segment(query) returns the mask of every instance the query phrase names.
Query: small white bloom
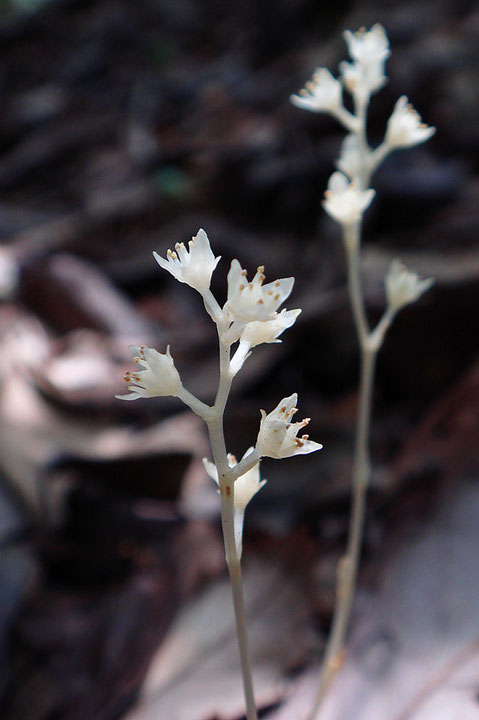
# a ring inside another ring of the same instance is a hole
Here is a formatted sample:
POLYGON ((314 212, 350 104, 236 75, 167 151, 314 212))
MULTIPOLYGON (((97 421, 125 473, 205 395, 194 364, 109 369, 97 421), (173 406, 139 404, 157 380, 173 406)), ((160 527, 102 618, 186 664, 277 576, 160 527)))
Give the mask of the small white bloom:
POLYGON ((330 178, 323 203, 323 206, 328 214, 335 220, 344 225, 349 225, 359 222, 365 210, 371 203, 375 195, 374 189, 368 189, 363 191, 359 190, 356 180, 349 181, 347 177, 341 172, 334 172, 330 178))
POLYGON ((364 27, 354 34, 348 30, 343 33, 346 41, 350 55, 354 62, 350 63, 344 62, 340 64, 340 70, 346 88, 362 102, 366 101, 370 94, 378 91, 386 83, 385 68, 385 63, 390 54, 389 43, 384 28, 377 23, 368 32, 364 27))
POLYGON ((258 321, 262 322, 275 319, 277 309, 291 293, 294 283, 294 277, 280 279, 264 285, 264 267, 260 266, 251 282, 247 282, 247 271, 243 270, 237 259, 232 261, 230 270, 228 274, 228 296, 223 311, 228 312, 232 322, 247 323, 258 321))
POLYGON ((278 338, 285 330, 293 325, 301 312, 301 309, 287 310, 283 309, 280 313, 275 313, 275 317, 271 320, 262 322, 258 321, 246 324, 240 336, 240 341, 248 344, 251 348, 263 343, 268 343, 281 342, 278 338))
POLYGON ((325 68, 318 68, 314 73, 311 81, 307 82, 304 88, 300 90, 298 95, 291 95, 290 100, 295 106, 317 112, 334 112, 342 107, 342 90, 341 83, 325 68))
POLYGON ((371 93, 376 92, 383 87, 387 79, 384 73, 384 67, 379 64, 369 66, 365 66, 358 62, 350 63, 344 61, 339 64, 340 71, 346 89, 361 102, 366 102, 371 93))
POLYGON ((396 312, 406 305, 415 301, 419 298, 433 285, 434 281, 432 278, 421 279, 418 274, 410 271, 398 260, 393 260, 390 265, 385 280, 385 285, 388 302, 391 309, 396 312))
POLYGON ((212 274, 221 257, 215 257, 211 249, 208 237, 204 230, 200 229, 197 234, 188 244, 189 252, 183 243, 176 243, 175 251, 167 250, 167 259, 162 258, 155 251, 153 254, 156 260, 161 267, 169 272, 179 281, 188 284, 202 294, 209 290, 212 274))
POLYGON ((262 416, 256 446, 262 457, 269 457, 278 459, 300 454, 307 454, 321 449, 322 445, 310 440, 308 435, 304 435, 299 439, 296 434, 311 421, 307 418, 293 424, 290 420, 296 412, 297 393, 283 399, 273 411, 268 414, 263 410, 260 411, 262 416))
MULTIPOLYGON (((242 552, 242 540, 245 508, 257 492, 268 482, 260 479, 259 461, 253 468, 237 478, 234 483, 234 524, 235 542, 238 556, 240 559, 242 552)), ((203 464, 208 475, 218 484, 218 474, 215 464, 206 458, 203 458, 203 464)), ((236 458, 229 453, 227 457, 230 468, 234 468, 237 464, 236 458)), ((250 455, 254 448, 250 447, 245 453, 242 459, 250 455)))
POLYGON ((355 133, 350 133, 344 138, 341 149, 339 158, 337 162, 338 169, 352 180, 361 176, 364 166, 362 155, 360 151, 360 146, 358 138, 355 133))
MULTIPOLYGON (((260 479, 259 461, 255 466, 235 480, 234 485, 234 504, 237 509, 244 509, 256 493, 268 482, 260 479)), ((208 475, 212 479, 218 484, 218 474, 215 464, 206 458, 203 458, 203 464, 208 475)), ((235 456, 228 453, 228 465, 232 468, 238 464, 235 456)), ((254 448, 250 447, 244 454, 242 459, 246 458, 253 452, 254 448)))
POLYGON ((354 33, 348 30, 344 31, 344 36, 351 58, 365 66, 372 65, 386 60, 390 55, 389 42, 384 27, 380 24, 375 24, 368 32, 364 27, 354 33))
MULTIPOLYGON (((278 338, 285 330, 293 325, 296 319, 301 312, 301 309, 287 310, 283 309, 280 313, 275 313, 275 317, 271 320, 250 322, 242 326, 243 328, 239 337, 239 346, 234 355, 231 361, 231 370, 233 374, 237 373, 248 356, 251 348, 264 343, 277 343, 282 342, 278 338)), ((238 330, 241 324, 236 324, 238 330)))
POLYGON ((147 398, 162 396, 178 396, 182 388, 180 376, 175 366, 168 346, 165 355, 153 349, 143 346, 130 346, 130 352, 134 361, 140 369, 134 372, 126 371, 124 379, 128 386, 129 394, 115 396, 119 399, 128 400, 135 400, 142 397, 147 398))
POLYGON ((407 96, 402 96, 397 101, 393 112, 388 121, 385 142, 391 148, 399 148, 409 147, 427 141, 435 132, 435 128, 422 123, 421 118, 415 109, 409 104, 407 96))

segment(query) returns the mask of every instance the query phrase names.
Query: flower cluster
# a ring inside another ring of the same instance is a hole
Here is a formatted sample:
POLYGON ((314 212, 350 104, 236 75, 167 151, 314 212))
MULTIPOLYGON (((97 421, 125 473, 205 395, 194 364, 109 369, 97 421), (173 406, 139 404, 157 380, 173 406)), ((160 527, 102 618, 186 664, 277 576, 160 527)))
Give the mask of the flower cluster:
POLYGON ((426 141, 434 134, 436 129, 423 124, 419 115, 404 96, 399 99, 389 120, 383 142, 374 150, 369 147, 366 138, 366 121, 367 109, 371 96, 383 87, 386 81, 385 64, 390 52, 388 39, 384 29, 379 23, 368 30, 362 28, 354 33, 348 30, 344 34, 351 61, 339 63, 340 76, 336 79, 326 68, 317 68, 312 78, 298 94, 290 96, 291 102, 298 107, 316 112, 325 112, 333 115, 350 133, 345 138, 337 165, 344 177, 339 179, 337 173, 331 178, 323 205, 327 213, 344 227, 358 223, 373 199, 373 191, 368 188, 371 176, 388 154, 395 149, 410 147, 426 141), (342 97, 343 87, 352 95, 355 113, 349 112, 344 106, 342 97))
MULTIPOLYGON (((236 352, 229 362, 227 373, 230 382, 242 366, 252 349, 260 344, 278 342, 282 332, 293 325, 301 310, 278 310, 293 290, 294 278, 283 278, 265 284, 264 268, 260 266, 250 282, 247 278, 247 273, 237 260, 233 260, 228 275, 228 290, 226 302, 221 309, 210 289, 212 275, 220 258, 213 255, 206 231, 200 230, 189 243, 189 250, 181 243, 177 244, 174 251, 168 250, 166 260, 154 252, 158 264, 181 282, 188 284, 202 295, 207 310, 216 324, 220 343, 229 355, 231 346, 237 343, 236 352)), ((259 463, 261 457, 281 458, 318 451, 322 446, 308 439, 307 434, 297 438, 298 431, 310 421, 293 423, 289 420, 296 411, 297 394, 282 400, 276 409, 268 415, 263 410, 256 446, 245 453, 239 465, 233 456, 227 456, 235 486, 234 500, 236 511, 242 513, 250 500, 266 482, 260 480, 259 463)), ((130 394, 116 396, 120 399, 129 400, 169 395, 178 397, 190 407, 208 423, 217 417, 216 406, 207 406, 184 388, 168 348, 164 354, 152 348, 131 346, 130 351, 137 370, 124 375, 130 394)), ((209 475, 218 483, 218 475, 214 464, 205 459, 205 467, 209 475)), ((242 526, 242 514, 238 524, 242 526)))

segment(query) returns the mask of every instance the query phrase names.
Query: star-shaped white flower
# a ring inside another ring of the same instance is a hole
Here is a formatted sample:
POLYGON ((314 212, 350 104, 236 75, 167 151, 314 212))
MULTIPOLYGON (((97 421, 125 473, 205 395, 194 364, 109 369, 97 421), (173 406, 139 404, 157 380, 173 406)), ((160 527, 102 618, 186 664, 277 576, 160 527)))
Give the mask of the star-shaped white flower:
POLYGON ((340 82, 325 68, 318 68, 314 73, 311 81, 308 81, 303 89, 301 89, 297 95, 291 95, 290 100, 295 106, 315 112, 334 112, 342 107, 342 87, 340 82))
POLYGON ((275 319, 277 309, 291 293, 294 283, 294 277, 279 279, 263 286, 264 278, 264 267, 260 266, 251 282, 247 281, 247 272, 241 266, 237 259, 233 259, 228 276, 228 292, 227 301, 223 310, 228 313, 232 321, 244 324, 257 321, 262 322, 275 319))
POLYGON ((371 202, 375 195, 374 189, 369 189, 362 191, 358 188, 358 184, 355 180, 349 181, 347 177, 341 172, 334 172, 330 178, 323 203, 323 206, 328 214, 335 220, 344 225, 348 225, 356 223, 360 221, 364 212, 371 202))
POLYGON ((385 140, 390 149, 409 147, 427 141, 435 132, 435 127, 430 127, 423 123, 420 116, 410 103, 409 105, 407 96, 402 96, 397 101, 393 112, 388 121, 385 140))
POLYGON ((289 422, 296 412, 297 394, 292 395, 283 399, 273 411, 268 414, 263 410, 261 410, 262 417, 256 445, 258 451, 262 457, 269 457, 278 459, 300 454, 307 454, 321 449, 322 445, 310 440, 308 435, 297 436, 298 432, 311 421, 308 417, 296 423, 289 422))
POLYGON ((392 311, 396 312, 406 305, 418 300, 435 282, 432 278, 421 279, 417 273, 409 271, 398 259, 391 261, 385 280, 386 293, 389 306, 392 311))
POLYGON ((197 234, 188 244, 189 252, 183 243, 176 243, 174 251, 167 250, 167 259, 162 258, 157 252, 152 253, 161 267, 169 272, 179 281, 187 284, 203 294, 209 290, 212 274, 221 257, 215 257, 211 249, 208 237, 204 230, 200 229, 197 234))
POLYGON ((165 355, 153 349, 143 346, 129 346, 133 361, 137 364, 139 369, 133 372, 129 371, 125 373, 124 379, 128 386, 129 394, 115 396, 119 399, 131 401, 140 398, 148 398, 162 396, 177 396, 181 393, 182 387, 180 376, 175 366, 168 346, 165 355))
POLYGON ((364 27, 354 33, 349 30, 344 31, 344 36, 351 58, 365 66, 373 65, 386 60, 390 55, 389 42, 384 28, 381 24, 377 23, 368 31, 364 27))

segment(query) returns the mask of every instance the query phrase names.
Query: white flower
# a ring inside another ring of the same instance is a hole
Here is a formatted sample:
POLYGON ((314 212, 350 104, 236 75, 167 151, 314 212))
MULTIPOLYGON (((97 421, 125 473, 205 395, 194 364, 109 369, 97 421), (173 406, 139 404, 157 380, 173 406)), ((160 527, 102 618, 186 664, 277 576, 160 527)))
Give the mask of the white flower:
POLYGON ((348 30, 343 33, 351 58, 365 66, 373 65, 386 60, 390 55, 389 42, 384 27, 380 24, 375 24, 368 32, 364 27, 354 33, 348 30))
POLYGON ((358 187, 356 180, 349 181, 347 177, 341 172, 335 172, 330 178, 323 203, 323 206, 328 214, 338 222, 344 225, 349 225, 359 222, 365 210, 370 204, 375 195, 375 191, 372 189, 361 191, 358 187))
POLYGON ((354 179, 360 177, 363 171, 363 160, 360 148, 359 140, 356 133, 351 133, 346 135, 343 141, 339 158, 337 162, 337 168, 351 179, 354 179))
POLYGON ((216 258, 212 252, 207 234, 202 228, 188 244, 189 252, 183 243, 176 243, 175 251, 167 250, 167 259, 162 258, 156 252, 152 253, 160 266, 169 272, 179 281, 188 284, 202 294, 209 290, 212 274, 221 257, 216 258))
POLYGON ((342 107, 342 90, 341 83, 325 68, 318 68, 314 73, 311 81, 307 82, 304 88, 300 90, 298 95, 291 95, 290 100, 295 106, 317 112, 328 111, 333 113, 337 110, 342 107))
MULTIPOLYGON (((248 471, 236 479, 234 483, 234 504, 237 509, 244 509, 256 493, 268 482, 260 479, 260 469, 259 462, 248 471)), ((215 464, 206 458, 203 458, 203 464, 208 475, 218 484, 218 474, 215 464)), ((231 469, 238 464, 235 455, 228 454, 228 463, 231 469)), ((253 452, 254 448, 250 447, 244 454, 242 459, 246 458, 253 452)))
POLYGON ((248 344, 251 348, 263 343, 281 342, 278 338, 283 331, 292 326, 301 312, 301 309, 287 310, 283 309, 280 313, 275 313, 275 317, 271 320, 262 322, 258 321, 248 323, 244 328, 240 337, 240 341, 248 344))
MULTIPOLYGON (((242 541, 244 517, 245 508, 257 492, 268 482, 260 479, 259 461, 248 471, 236 479, 234 483, 234 528, 236 549, 239 558, 241 558, 242 550, 242 541)), ((218 484, 218 474, 215 464, 203 457, 203 464, 208 475, 218 484)), ((229 466, 233 469, 237 464, 236 458, 229 453, 227 457, 229 466)), ((254 448, 250 447, 245 453, 242 459, 244 459, 252 453, 254 448)))
POLYGON ((354 62, 350 63, 344 62, 340 64, 340 70, 346 88, 363 102, 367 100, 370 94, 379 90, 386 83, 385 68, 385 63, 390 54, 389 43, 384 29, 381 25, 377 24, 369 31, 362 27, 356 34, 348 30, 343 33, 346 41, 350 55, 354 62))
POLYGON ((297 393, 283 399, 273 411, 268 414, 263 410, 260 411, 262 416, 256 446, 262 457, 269 457, 278 459, 300 454, 307 454, 321 449, 322 445, 308 439, 309 435, 304 435, 299 439, 296 434, 311 421, 308 417, 300 422, 293 423, 289 421, 296 412, 297 393))
POLYGON ((230 270, 228 274, 228 296, 223 311, 228 312, 232 322, 246 323, 271 320, 275 319, 277 309, 291 293, 294 283, 294 277, 280 279, 264 285, 264 267, 260 266, 251 282, 247 282, 247 271, 243 270, 237 259, 232 261, 230 270))
MULTIPOLYGON (((244 325, 239 338, 239 346, 232 359, 230 367, 233 374, 236 374, 242 366, 252 348, 260 344, 267 343, 278 343, 282 341, 277 339, 285 330, 293 325, 296 319, 301 312, 301 308, 292 310, 283 310, 279 313, 275 313, 275 317, 272 320, 251 322, 244 325)), ((235 324, 238 329, 240 324, 235 324)))
POLYGON ((422 123, 420 116, 414 108, 409 104, 407 96, 402 96, 397 101, 393 112, 388 121, 385 142, 391 148, 409 147, 427 141, 435 132, 435 128, 422 123))
POLYGON ((420 297, 433 285, 434 281, 432 278, 422 279, 416 273, 409 271, 399 260, 392 260, 385 279, 385 286, 389 306, 395 313, 406 305, 415 301, 420 297))
POLYGON ((369 66, 365 66, 358 62, 350 63, 345 61, 340 63, 339 67, 345 87, 352 95, 357 97, 362 102, 366 102, 370 94, 379 90, 385 83, 387 78, 384 73, 384 67, 379 64, 369 66))
POLYGON ((165 355, 153 349, 143 346, 130 346, 130 352, 134 361, 140 369, 134 372, 126 371, 124 378, 131 393, 124 395, 117 395, 117 399, 128 400, 135 400, 142 397, 147 398, 162 396, 178 396, 182 389, 180 376, 175 366, 168 346, 165 355))

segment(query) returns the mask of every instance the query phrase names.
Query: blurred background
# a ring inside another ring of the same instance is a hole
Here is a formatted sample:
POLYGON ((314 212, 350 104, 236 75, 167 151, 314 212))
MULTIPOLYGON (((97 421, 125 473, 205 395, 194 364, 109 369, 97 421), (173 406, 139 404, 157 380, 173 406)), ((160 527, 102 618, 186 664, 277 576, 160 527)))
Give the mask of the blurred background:
POLYGON ((394 256, 436 282, 430 293, 398 316, 379 361, 372 438, 373 468, 362 570, 350 651, 323 717, 383 719, 444 719, 477 717, 478 658, 479 424, 479 212, 479 8, 475 0, 339 0, 334 5, 313 0, 2 0, 0 7, 0 712, 2 720, 239 720, 244 713, 220 530, 218 497, 200 462, 209 451, 203 424, 172 397, 121 404, 113 395, 123 390, 129 343, 171 350, 186 387, 210 403, 217 383, 216 338, 199 296, 161 270, 151 257, 205 229, 219 262, 212 289, 223 303, 229 262, 236 256, 251 274, 265 264, 267 280, 294 275, 297 283, 286 307, 304 310, 281 344, 257 348, 235 381, 226 422, 228 449, 240 457, 256 437, 260 407, 270 411, 282 397, 298 391, 300 416, 311 416, 310 436, 324 444, 322 453, 262 465, 268 484, 247 509, 244 558, 257 698, 262 717, 295 720, 307 708, 332 611, 336 564, 343 550, 348 523, 350 466, 355 419, 358 353, 345 287, 344 255, 338 228, 321 210, 321 200, 344 134, 331 118, 294 109, 288 101, 320 64, 334 71, 347 54, 341 31, 383 23, 392 47, 386 87, 372 99, 369 128, 371 144, 379 143, 396 99, 404 93, 437 133, 427 144, 392 155, 373 179, 378 194, 366 217, 363 273, 371 323, 378 319, 384 307, 383 271, 394 256))

